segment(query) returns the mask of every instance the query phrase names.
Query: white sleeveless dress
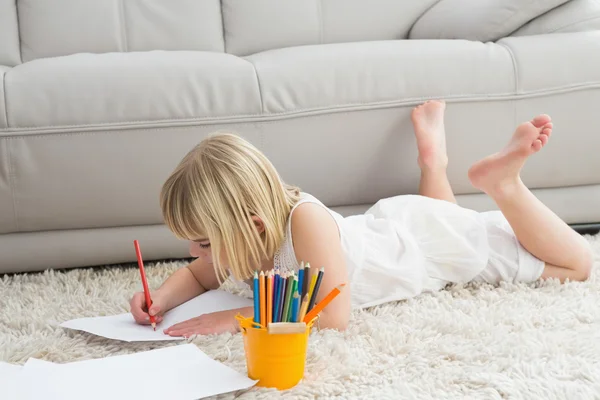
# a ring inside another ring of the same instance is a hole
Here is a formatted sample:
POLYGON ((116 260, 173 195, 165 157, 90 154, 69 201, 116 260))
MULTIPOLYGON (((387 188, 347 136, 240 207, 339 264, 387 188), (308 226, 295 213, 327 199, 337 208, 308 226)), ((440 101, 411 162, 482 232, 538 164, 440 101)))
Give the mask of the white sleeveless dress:
POLYGON ((345 217, 327 207, 316 198, 306 193, 301 193, 301 199, 294 207, 288 218, 285 239, 281 247, 275 254, 275 266, 288 271, 298 271, 299 263, 295 256, 291 231, 291 217, 296 207, 306 202, 315 203, 327 209, 338 225, 341 243, 345 255, 353 308, 362 308, 413 297, 423 292, 440 290, 450 283, 465 283, 471 281, 483 281, 494 284, 500 281, 512 281, 529 282, 537 280, 543 271, 544 263, 529 253, 520 245, 502 214, 497 211, 480 213, 449 202, 416 195, 398 196, 381 200, 363 214, 345 217))

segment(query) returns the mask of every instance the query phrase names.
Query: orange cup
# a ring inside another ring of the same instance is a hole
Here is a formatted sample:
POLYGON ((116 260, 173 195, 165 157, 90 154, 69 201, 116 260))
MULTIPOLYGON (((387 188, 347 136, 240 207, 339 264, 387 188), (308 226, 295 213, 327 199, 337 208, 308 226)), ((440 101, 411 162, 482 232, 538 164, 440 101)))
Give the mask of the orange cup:
POLYGON ((298 384, 304 375, 305 362, 309 335, 316 318, 307 324, 305 333, 277 334, 270 334, 266 328, 256 328, 252 318, 245 318, 239 315, 235 317, 239 323, 243 335, 248 375, 250 379, 258 380, 257 386, 266 387, 272 387, 282 390, 291 388, 298 384))

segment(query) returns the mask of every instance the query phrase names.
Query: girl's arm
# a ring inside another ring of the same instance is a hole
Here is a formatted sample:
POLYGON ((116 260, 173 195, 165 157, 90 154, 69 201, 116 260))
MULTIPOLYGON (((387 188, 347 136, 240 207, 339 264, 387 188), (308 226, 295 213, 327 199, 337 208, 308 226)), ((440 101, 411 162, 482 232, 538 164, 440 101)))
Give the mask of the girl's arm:
POLYGON ((207 263, 204 259, 199 258, 194 261, 184 268, 179 269, 168 278, 159 289, 151 294, 153 305, 147 310, 144 293, 142 292, 135 293, 130 302, 131 312, 137 323, 144 324, 150 324, 149 314, 157 317, 157 323, 162 322, 162 314, 179 305, 209 290, 218 289, 219 283, 212 265, 207 263))
POLYGON ((311 276, 324 266, 324 273, 315 304, 319 302, 337 286, 343 283, 348 283, 342 291, 320 314, 319 327, 343 330, 347 327, 349 321, 351 308, 347 268, 342 248, 337 224, 329 212, 320 205, 312 203, 305 203, 298 206, 292 215, 292 235, 295 254, 298 261, 310 262, 311 276))
POLYGON ((158 296, 164 299, 165 312, 209 290, 215 290, 219 288, 219 283, 212 264, 209 264, 203 259, 198 258, 184 268, 179 269, 166 280, 156 292, 158 296))

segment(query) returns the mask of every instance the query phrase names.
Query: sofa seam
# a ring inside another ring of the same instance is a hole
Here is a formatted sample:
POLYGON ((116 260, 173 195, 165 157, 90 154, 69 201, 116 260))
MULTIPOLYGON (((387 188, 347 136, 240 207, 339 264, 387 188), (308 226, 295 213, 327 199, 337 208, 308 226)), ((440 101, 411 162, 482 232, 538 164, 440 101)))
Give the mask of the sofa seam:
MULTIPOLYGON (((200 125, 196 124, 174 125, 162 125, 155 124, 148 126, 112 126, 111 129, 93 129, 82 127, 85 129, 75 130, 72 126, 70 131, 48 131, 40 130, 30 131, 4 132, 0 131, 0 140, 21 139, 25 137, 51 138, 64 136, 87 135, 92 136, 97 135, 119 133, 131 130, 132 131, 141 130, 157 132, 170 130, 173 129, 190 130, 196 129, 200 126, 209 126, 214 124, 208 124, 200 125)), ((320 113, 300 114, 272 119, 253 120, 243 119, 235 121, 217 121, 216 124, 253 125, 259 123, 264 125, 277 123, 283 120, 307 118, 333 114, 349 114, 357 112, 370 111, 376 111, 393 108, 402 107, 407 107, 411 108, 415 105, 423 102, 424 99, 420 101, 397 105, 393 105, 385 107, 378 107, 351 109, 338 109, 331 113, 320 113)), ((483 102, 491 98, 479 98, 475 102, 483 102)), ((493 102, 498 99, 492 99, 493 102)), ((573 92, 569 90, 567 93, 573 92)), ((515 100, 511 98, 507 100, 515 100)), ((596 87, 600 88, 600 85, 596 87)))
POLYGON ((416 24, 428 13, 442 1, 443 0, 436 0, 429 6, 425 9, 423 11, 420 16, 418 16, 416 20, 412 23, 407 32, 407 34, 406 38, 409 39, 411 38, 412 31, 416 24))
POLYGON ((256 67, 254 63, 253 63, 249 60, 245 58, 237 57, 239 58, 246 61, 247 62, 252 66, 256 79, 259 97, 260 105, 260 114, 257 115, 262 115, 264 112, 265 104, 264 106, 262 91, 259 75, 256 67))
POLYGON ((21 22, 19 16, 19 9, 18 2, 19 1, 15 0, 15 14, 17 25, 18 44, 19 56, 18 64, 23 64, 23 58, 21 34, 21 22))
POLYGON ((318 16, 319 20, 319 29, 320 27, 319 34, 319 43, 323 45, 324 35, 324 27, 323 6, 323 0, 315 0, 318 2, 317 7, 318 16))
POLYGON ((4 109, 6 125, 7 129, 10 128, 8 113, 7 91, 6 80, 6 76, 8 75, 8 71, 7 71, 3 73, 2 82, 3 97, 4 105, 4 109))
POLYGON ((18 214, 17 207, 15 178, 13 164, 12 165, 13 160, 11 156, 10 141, 7 141, 5 148, 7 162, 8 172, 8 176, 10 192, 12 199, 13 210, 14 222, 15 229, 17 232, 20 230, 18 220, 18 214))
POLYGON ((560 31, 577 25, 583 23, 600 19, 600 15, 595 15, 597 16, 592 17, 565 25, 559 28, 557 28, 546 33, 548 34, 561 33, 560 31))
MULTIPOLYGON (((366 111, 375 109, 399 107, 417 104, 433 96, 422 96, 395 101, 385 101, 365 103, 350 103, 331 105, 319 108, 304 108, 288 111, 266 114, 245 114, 229 115, 222 117, 176 118, 157 120, 139 120, 122 122, 123 126, 118 122, 108 122, 95 124, 75 125, 54 125, 39 127, 35 126, 13 127, 9 129, 0 129, 0 137, 5 133, 16 133, 29 130, 66 129, 86 129, 91 130, 117 126, 129 129, 138 129, 143 128, 147 125, 157 125, 166 123, 193 124, 200 124, 205 125, 246 122, 260 122, 271 119, 281 120, 281 119, 337 113, 347 111, 366 111)), ((595 89, 600 88, 600 81, 596 81, 541 90, 519 93, 503 93, 488 96, 480 95, 470 97, 466 95, 450 96, 443 96, 447 101, 478 102, 494 100, 510 100, 544 96, 571 92, 581 90, 595 89)))
POLYGON ((120 9, 121 21, 121 37, 123 41, 124 48, 124 52, 129 52, 128 38, 127 31, 127 27, 125 10, 124 1, 126 0, 119 0, 120 9))
MULTIPOLYGON (((511 59, 513 67, 514 83, 515 87, 514 92, 515 96, 519 96, 519 91, 520 85, 518 68, 516 58, 511 48, 507 45, 503 43, 497 43, 507 51, 511 59)), ((513 99, 513 126, 517 126, 517 102, 513 99)))
POLYGON ((167 225, 163 222, 161 223, 150 223, 146 224, 126 225, 118 225, 102 227, 103 226, 98 226, 79 228, 60 228, 52 229, 30 230, 26 230, 11 232, 0 233, 0 236, 7 235, 34 234, 54 233, 58 232, 73 231, 103 230, 113 229, 134 228, 159 227, 163 227, 167 225))
POLYGON ((225 28, 225 19, 223 7, 223 1, 219 0, 220 7, 221 21, 221 29, 223 44, 223 52, 229 54, 227 51, 226 31, 225 28))
MULTIPOLYGON (((503 27, 508 25, 509 26, 510 26, 510 22, 516 18, 519 14, 520 9, 518 8, 512 11, 514 12, 506 19, 505 19, 497 24, 495 25, 498 26, 503 27)), ((535 1, 530 0, 527 5, 530 5, 535 1)), ((532 19, 534 19, 544 14, 545 13, 542 13, 532 19)), ((521 24, 520 28, 524 26, 528 21, 527 21, 523 24, 521 24)), ((561 6, 559 5, 553 8, 553 9, 561 6)), ((550 11, 552 10, 547 10, 550 11)))
POLYGON ((512 50, 510 47, 503 43, 498 42, 497 44, 503 47, 508 53, 511 59, 513 67, 514 81, 515 79, 514 86, 515 84, 514 93, 518 95, 519 93, 519 83, 518 68, 517 64, 516 59, 512 50))

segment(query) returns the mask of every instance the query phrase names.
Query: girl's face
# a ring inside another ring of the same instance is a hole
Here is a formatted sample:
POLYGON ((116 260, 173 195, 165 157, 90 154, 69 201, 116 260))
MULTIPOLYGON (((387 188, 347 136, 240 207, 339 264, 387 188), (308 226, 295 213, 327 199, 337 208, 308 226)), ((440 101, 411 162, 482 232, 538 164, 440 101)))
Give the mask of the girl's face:
MULTIPOLYGON (((190 255, 194 258, 200 258, 204 260, 207 264, 213 264, 213 260, 211 247, 210 242, 208 239, 189 241, 189 249, 190 255)), ((223 264, 228 265, 227 257, 224 247, 221 250, 221 255, 220 259, 223 264)))
POLYGON ((208 263, 212 263, 212 254, 210 246, 210 242, 207 240, 203 240, 199 241, 189 241, 189 251, 191 256, 195 258, 201 258, 208 262, 208 263))

